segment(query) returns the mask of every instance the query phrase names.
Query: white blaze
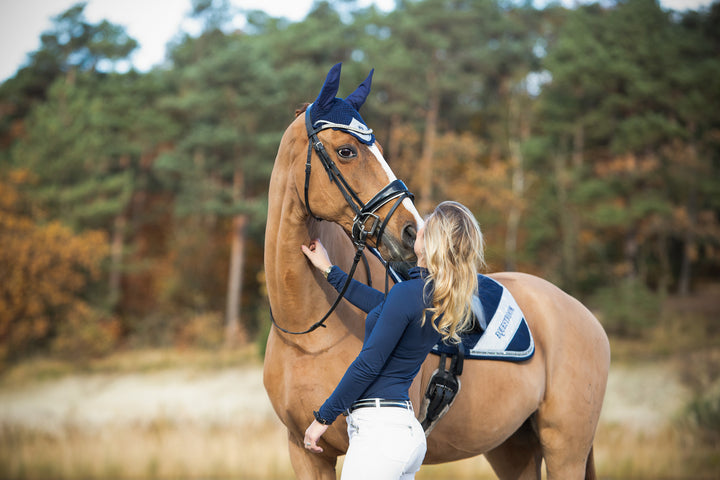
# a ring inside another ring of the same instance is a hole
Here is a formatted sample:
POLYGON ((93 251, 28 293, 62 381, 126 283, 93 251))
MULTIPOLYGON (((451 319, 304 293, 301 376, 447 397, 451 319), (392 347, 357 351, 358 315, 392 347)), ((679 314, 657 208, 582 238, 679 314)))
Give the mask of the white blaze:
MULTIPOLYGON (((389 166, 374 142, 369 148, 376 158, 388 178, 388 184, 397 179, 394 173, 389 166)), ((419 213, 410 199, 410 198, 405 197, 402 202, 403 206, 410 212, 412 213, 415 218, 418 229, 425 223, 419 213)))

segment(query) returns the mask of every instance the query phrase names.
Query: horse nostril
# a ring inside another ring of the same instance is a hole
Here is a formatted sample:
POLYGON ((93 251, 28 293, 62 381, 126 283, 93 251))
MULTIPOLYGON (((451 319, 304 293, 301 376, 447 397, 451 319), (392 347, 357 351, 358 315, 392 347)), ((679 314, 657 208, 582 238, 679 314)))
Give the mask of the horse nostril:
POLYGON ((407 248, 411 250, 413 249, 417 233, 416 227, 413 223, 409 223, 402 229, 402 235, 403 245, 407 248))

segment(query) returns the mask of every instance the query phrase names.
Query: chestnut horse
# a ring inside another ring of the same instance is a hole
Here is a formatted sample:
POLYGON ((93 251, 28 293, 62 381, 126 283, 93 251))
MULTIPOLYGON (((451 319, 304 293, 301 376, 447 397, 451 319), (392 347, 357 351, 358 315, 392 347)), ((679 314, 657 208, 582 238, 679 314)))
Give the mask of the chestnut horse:
MULTIPOLYGON (((362 124, 360 130, 345 129, 340 125, 316 131, 310 115, 302 112, 283 134, 270 182, 265 247, 265 268, 268 293, 274 324, 268 339, 264 365, 264 384, 277 415, 287 428, 290 459, 298 479, 335 479, 337 457, 346 453, 348 439, 343 416, 337 419, 319 442, 325 452, 314 455, 303 448, 303 433, 313 419, 312 413, 328 397, 361 348, 364 329, 364 313, 342 300, 321 328, 297 336, 326 315, 338 294, 304 256, 299 246, 320 237, 334 263, 348 272, 353 256, 358 213, 308 142, 311 133, 323 144, 326 155, 363 206, 396 179, 362 124)), ((593 440, 603 401, 610 360, 609 340, 598 321, 581 303, 545 280, 523 273, 498 273, 489 275, 509 289, 523 311, 536 343, 534 357, 521 363, 489 360, 465 360, 462 388, 448 413, 442 418, 429 435, 425 464, 443 463, 484 454, 500 479, 540 479, 543 459, 548 479, 596 479, 592 451, 593 440)), ((383 203, 373 214, 385 225, 381 233, 372 228, 365 240, 370 247, 376 247, 385 259, 412 262, 414 235, 422 220, 407 195, 394 202, 383 203)), ((438 357, 429 354, 410 390, 410 398, 417 413, 428 381, 438 364, 438 357)), ((376 289, 386 273, 379 261, 370 256, 369 268, 359 267, 354 278, 366 282, 368 269, 376 289)), ((329 75, 318 99, 310 108, 326 106, 338 90, 329 75)), ((345 102, 358 110, 369 90, 370 76, 345 102)), ((332 71, 339 79, 339 64, 332 71)))

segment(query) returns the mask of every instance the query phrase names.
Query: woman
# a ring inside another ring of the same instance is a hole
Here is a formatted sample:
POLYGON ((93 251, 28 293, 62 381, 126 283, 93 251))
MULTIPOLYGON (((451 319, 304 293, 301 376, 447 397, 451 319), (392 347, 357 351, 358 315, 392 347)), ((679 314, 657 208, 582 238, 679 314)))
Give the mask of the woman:
MULTIPOLYGON (((477 222, 469 210, 457 202, 442 202, 433 212, 418 231, 414 249, 418 259, 417 266, 409 271, 411 279, 396 285, 386 295, 357 281, 352 282, 344 297, 367 313, 363 350, 349 367, 333 393, 314 414, 315 420, 305 432, 305 447, 316 454, 323 451, 316 443, 337 416, 346 412, 350 442, 342 472, 342 480, 367 479, 411 479, 419 469, 426 452, 425 435, 413 412, 408 393, 409 388, 431 348, 441 339, 451 342, 459 342, 459 334, 472 326, 478 286, 477 271, 484 263, 483 237, 477 222)), ((331 263, 324 246, 317 240, 302 246, 302 251, 336 289, 340 289, 348 276, 331 263)))

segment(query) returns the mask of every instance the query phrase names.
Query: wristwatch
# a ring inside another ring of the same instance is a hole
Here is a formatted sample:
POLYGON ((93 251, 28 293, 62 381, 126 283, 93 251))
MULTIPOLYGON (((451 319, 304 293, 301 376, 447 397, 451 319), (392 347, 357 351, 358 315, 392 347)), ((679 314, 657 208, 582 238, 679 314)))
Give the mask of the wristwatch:
POLYGON ((330 425, 332 422, 325 419, 320 416, 319 411, 313 411, 313 413, 315 420, 319 423, 323 425, 330 425))
POLYGON ((327 269, 323 271, 323 275, 325 279, 327 279, 330 272, 331 272, 333 265, 330 265, 327 269))

